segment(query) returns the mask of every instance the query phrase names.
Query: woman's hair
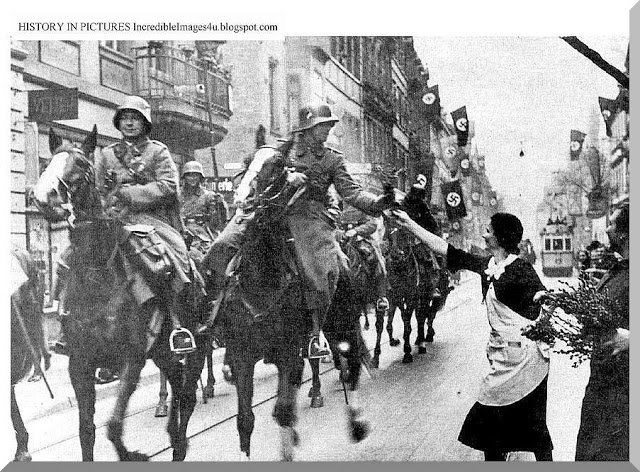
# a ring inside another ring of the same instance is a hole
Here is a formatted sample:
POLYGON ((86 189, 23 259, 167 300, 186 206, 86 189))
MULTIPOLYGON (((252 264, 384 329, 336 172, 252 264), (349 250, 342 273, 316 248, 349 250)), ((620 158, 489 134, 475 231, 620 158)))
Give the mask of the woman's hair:
POLYGON ((507 213, 496 213, 491 218, 491 225, 498 244, 509 253, 516 254, 516 255, 520 253, 518 246, 522 238, 523 232, 523 228, 519 219, 514 215, 507 213))

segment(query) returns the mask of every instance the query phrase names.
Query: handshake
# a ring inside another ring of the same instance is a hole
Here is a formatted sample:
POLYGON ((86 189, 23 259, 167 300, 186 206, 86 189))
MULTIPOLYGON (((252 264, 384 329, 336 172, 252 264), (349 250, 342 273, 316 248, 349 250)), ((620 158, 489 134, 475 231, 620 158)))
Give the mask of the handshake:
POLYGON ((375 209, 379 214, 386 210, 395 209, 399 209, 401 206, 402 200, 404 196, 403 192, 402 192, 390 185, 385 185, 383 190, 383 194, 377 197, 375 204, 375 209))

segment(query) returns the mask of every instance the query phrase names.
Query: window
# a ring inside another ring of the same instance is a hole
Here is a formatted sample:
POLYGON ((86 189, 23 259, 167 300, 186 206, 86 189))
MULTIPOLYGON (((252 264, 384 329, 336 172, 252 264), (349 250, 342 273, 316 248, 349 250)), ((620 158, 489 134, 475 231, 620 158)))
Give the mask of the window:
POLYGON ((324 96, 323 89, 324 87, 322 74, 318 70, 314 70, 312 80, 312 92, 314 96, 314 100, 319 104, 324 103, 324 96))
POLYGON ((545 238, 545 251, 550 251, 551 249, 551 239, 547 238, 546 240, 545 238))
POLYGON ((553 250, 556 251, 562 251, 563 249, 563 239, 561 238, 554 238, 553 241, 553 250))
POLYGON ((331 37, 330 53, 342 65, 357 78, 360 79, 360 38, 352 36, 340 36, 336 37, 331 37))
POLYGON ((572 249, 572 242, 570 238, 565 238, 565 250, 567 251, 571 251, 572 249))
POLYGON ((39 57, 40 61, 78 76, 80 76, 80 44, 70 41, 39 41, 39 57))
POLYGON ((100 45, 104 47, 124 54, 128 54, 128 48, 125 41, 111 40, 100 40, 100 45))

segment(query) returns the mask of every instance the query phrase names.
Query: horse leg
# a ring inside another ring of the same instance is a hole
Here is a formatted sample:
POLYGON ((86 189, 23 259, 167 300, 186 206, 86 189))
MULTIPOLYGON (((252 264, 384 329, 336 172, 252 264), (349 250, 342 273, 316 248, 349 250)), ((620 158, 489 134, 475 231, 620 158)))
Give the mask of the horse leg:
POLYGON ((16 451, 14 461, 23 462, 27 462, 33 460, 28 450, 28 443, 29 435, 22 419, 15 395, 15 386, 11 384, 11 419, 13 424, 16 440, 16 451))
POLYGON ((413 303, 407 303, 406 309, 402 310, 401 308, 401 312, 403 323, 403 334, 404 350, 403 363, 409 363, 413 362, 412 349, 410 341, 411 329, 411 319, 414 309, 413 303))
POLYGON ((206 366, 207 364, 207 383, 203 391, 204 399, 214 398, 215 394, 215 385, 216 381, 213 372, 213 358, 212 360, 213 347, 209 340, 207 343, 206 366))
MULTIPOLYGON (((358 392, 359 381, 361 372, 363 359, 361 357, 362 347, 364 340, 359 328, 348 336, 349 348, 345 354, 346 358, 342 365, 342 369, 348 369, 349 374, 346 380, 346 386, 349 391, 347 410, 348 427, 351 440, 356 443, 361 441, 368 436, 370 429, 369 423, 364 417, 364 411, 360 404, 358 392)), ((343 360, 343 354, 339 355, 343 360)))
POLYGON ((416 340, 416 344, 418 347, 418 353, 422 354, 426 353, 426 344, 424 330, 424 325, 428 315, 429 309, 430 309, 428 305, 429 300, 421 300, 416 311, 416 318, 417 322, 418 334, 416 340))
POLYGON ((117 392, 117 398, 114 410, 107 424, 107 432, 108 439, 112 442, 121 461, 144 461, 148 460, 148 456, 137 451, 131 452, 127 450, 122 439, 123 433, 123 424, 129 399, 137 387, 141 371, 145 363, 145 358, 144 351, 131 356, 125 364, 122 370, 117 392))
POLYGON ((196 393, 205 358, 203 354, 197 351, 186 356, 184 364, 173 362, 170 355, 165 351, 166 356, 159 360, 154 359, 165 373, 172 389, 171 409, 167 429, 173 450, 173 461, 181 461, 185 459, 188 447, 187 430, 188 423, 193 412, 197 401, 196 393))
POLYGON ((69 360, 69 364, 68 369, 71 382, 77 399, 79 416, 79 435, 83 461, 93 461, 93 456, 95 441, 95 426, 94 421, 96 393, 94 380, 95 366, 91 365, 86 359, 80 359, 75 355, 72 354, 69 360))
MULTIPOLYGON (((324 401, 323 397, 321 393, 321 388, 319 367, 320 361, 319 358, 309 359, 309 363, 312 371, 312 386, 309 391, 308 396, 312 399, 310 404, 311 408, 318 408, 324 406, 324 401)), ((334 352, 334 356, 336 355, 334 352)))
POLYGON ((390 295, 390 299, 389 308, 387 314, 387 331, 389 338, 389 343, 391 347, 395 347, 400 344, 400 340, 393 337, 393 322, 395 314, 398 304, 394 297, 390 295))
POLYGON ((380 317, 376 315, 376 325, 375 323, 376 331, 376 342, 374 350, 374 355, 371 363, 373 368, 379 368, 379 359, 381 352, 381 338, 384 325, 384 316, 380 317))
POLYGON ((161 369, 160 374, 160 381, 159 400, 155 410, 155 417, 167 417, 168 408, 167 399, 168 395, 167 384, 167 378, 164 372, 161 369))
POLYGON ((249 459, 251 451, 251 438, 254 428, 255 420, 255 416, 252 409, 252 402, 254 390, 254 376, 255 364, 251 356, 247 355, 245 359, 237 356, 230 357, 229 361, 232 367, 237 395, 238 414, 237 419, 237 428, 239 436, 240 446, 240 452, 245 455, 242 459, 249 459))
POLYGON ((278 395, 274 409, 273 415, 277 423, 280 427, 281 447, 281 457, 283 461, 289 462, 293 460, 294 456, 294 449, 299 443, 299 437, 297 432, 294 428, 297 421, 297 416, 296 399, 299 386, 301 382, 302 372, 304 365, 302 359, 295 357, 296 358, 278 362, 278 395))
POLYGON ((433 342, 435 333, 433 326, 434 321, 438 310, 434 307, 429 307, 427 314, 427 323, 428 327, 427 334, 425 340, 427 342, 433 342))

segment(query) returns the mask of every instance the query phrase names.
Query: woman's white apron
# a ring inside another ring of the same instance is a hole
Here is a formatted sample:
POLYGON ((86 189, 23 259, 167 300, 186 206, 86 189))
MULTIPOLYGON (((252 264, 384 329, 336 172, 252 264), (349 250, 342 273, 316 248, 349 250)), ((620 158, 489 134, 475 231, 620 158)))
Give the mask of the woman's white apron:
POLYGON ((478 402, 484 405, 493 406, 503 406, 515 403, 529 394, 542 382, 549 371, 549 346, 544 343, 533 341, 520 334, 523 327, 533 324, 533 321, 520 315, 496 299, 493 283, 491 283, 485 301, 487 306, 488 320, 491 327, 491 331, 487 349, 487 355, 490 365, 490 372, 483 378, 478 402))

